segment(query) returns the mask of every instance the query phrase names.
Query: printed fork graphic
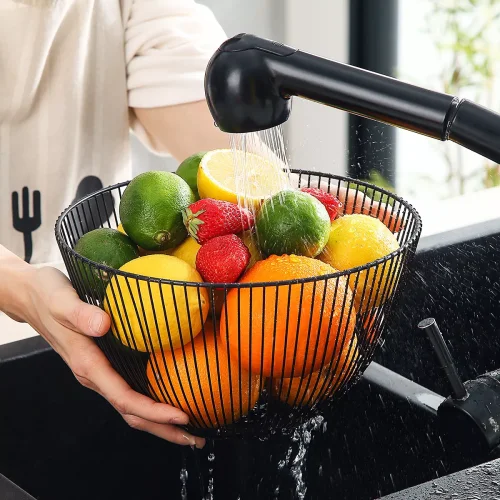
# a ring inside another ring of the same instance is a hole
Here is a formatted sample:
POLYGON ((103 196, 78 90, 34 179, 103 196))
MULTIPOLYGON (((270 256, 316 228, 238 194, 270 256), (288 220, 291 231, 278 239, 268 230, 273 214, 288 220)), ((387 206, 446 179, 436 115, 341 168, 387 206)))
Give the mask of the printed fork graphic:
POLYGON ((14 229, 22 233, 24 237, 25 261, 29 263, 31 261, 33 249, 32 236, 33 232, 41 226, 41 196, 40 191, 36 190, 33 193, 33 215, 30 217, 30 204, 29 191, 28 187, 23 187, 22 192, 22 217, 20 217, 19 199, 19 195, 16 191, 12 193, 12 203, 13 225, 14 229))

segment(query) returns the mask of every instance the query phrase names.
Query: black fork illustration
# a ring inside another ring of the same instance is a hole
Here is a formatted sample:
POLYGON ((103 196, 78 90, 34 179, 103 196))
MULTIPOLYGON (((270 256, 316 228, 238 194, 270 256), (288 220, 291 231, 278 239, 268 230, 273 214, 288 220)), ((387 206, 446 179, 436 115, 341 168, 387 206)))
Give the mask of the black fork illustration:
POLYGON ((41 226, 41 196, 40 191, 37 190, 33 191, 33 205, 32 216, 30 216, 30 206, 29 191, 28 187, 23 187, 22 192, 22 217, 20 217, 19 200, 19 195, 16 191, 12 193, 12 203, 13 227, 18 231, 22 233, 24 237, 25 261, 29 263, 31 261, 33 249, 32 236, 33 232, 41 226))

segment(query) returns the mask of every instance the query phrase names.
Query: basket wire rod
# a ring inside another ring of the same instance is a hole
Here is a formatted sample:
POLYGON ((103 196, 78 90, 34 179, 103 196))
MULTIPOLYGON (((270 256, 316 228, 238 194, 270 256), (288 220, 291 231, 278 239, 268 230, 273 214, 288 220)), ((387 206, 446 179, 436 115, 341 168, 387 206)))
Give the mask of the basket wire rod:
MULTIPOLYGON (((115 274, 110 282, 110 289, 117 312, 118 319, 122 327, 121 332, 122 330, 124 338, 122 341, 118 326, 116 326, 116 333, 122 343, 125 339, 127 347, 138 350, 134 335, 132 335, 132 328, 129 316, 126 310, 124 298, 118 278, 117 278, 115 274), (121 309, 116 296, 119 295, 122 308, 121 309), (124 326, 126 321, 127 328, 124 326), (117 292, 115 294, 115 287, 117 292), (130 332, 130 335, 127 333, 130 332)), ((112 314, 111 319, 112 325, 116 323, 114 314, 112 314)), ((112 308, 110 303, 110 310, 112 308)))
MULTIPOLYGON (((227 424, 226 412, 224 406, 222 385, 221 378, 221 360, 219 355, 219 351, 216 347, 215 352, 215 359, 217 387, 220 395, 221 411, 223 417, 224 425, 228 425, 227 424)), ((215 417, 217 426, 220 426, 221 422, 220 421, 216 411, 215 417)), ((216 331, 216 326, 214 323, 214 342, 218 341, 217 340, 216 331)), ((210 388, 211 393, 214 385, 210 380, 210 388)), ((212 394, 212 400, 214 403, 215 408, 215 401, 212 394)), ((229 357, 229 349, 227 353, 229 357)))
MULTIPOLYGON (((290 283, 288 286, 282 288, 287 288, 287 305, 286 324, 284 347, 284 353, 282 367, 281 372, 284 373, 285 369, 286 358, 287 346, 287 342, 289 334, 291 302, 292 290, 292 286, 290 283)), ((280 379, 279 386, 278 395, 282 395, 284 380, 283 375, 280 379)), ((287 395, 286 401, 287 400, 291 389, 291 383, 287 395)), ((293 367, 295 360, 295 351, 293 357, 292 365, 293 367)), ((297 349, 297 341, 296 343, 294 351, 298 350, 297 349)), ((273 389, 276 388, 276 383, 273 383, 273 389)))
POLYGON ((264 358, 265 352, 264 348, 265 338, 265 328, 266 306, 266 286, 262 287, 262 312, 261 331, 261 335, 260 358, 260 384, 259 391, 262 392, 262 390, 264 379, 264 358))
MULTIPOLYGON (((339 179, 337 182, 337 186, 335 194, 335 195, 338 199, 340 195, 341 184, 341 182, 339 179)), ((344 206, 345 204, 345 199, 344 201, 344 206)), ((329 177, 329 181, 330 183, 330 179, 329 177)), ((330 190, 329 192, 331 192, 330 190)))
MULTIPOLYGON (((310 342, 311 336, 311 331, 314 314, 316 296, 317 282, 315 281, 312 287, 312 293, 311 304, 309 308, 309 317, 307 334, 307 338, 304 356, 304 361, 300 375, 299 388, 297 392, 296 399, 299 397, 300 391, 300 387, 304 381, 309 351, 310 342)), ((318 342, 322 331, 318 327, 317 338, 318 342)), ((307 383, 306 385, 301 402, 302 403, 304 397, 307 393, 307 383)), ((311 370, 314 366, 315 352, 313 352, 313 358, 311 370)), ((314 349, 317 349, 317 343, 314 349)))
MULTIPOLYGON (((330 340, 330 328, 328 328, 326 332, 326 337, 325 344, 327 347, 323 350, 323 354, 320 365, 319 369, 317 370, 318 376, 310 393, 310 397, 306 404, 309 405, 311 399, 315 393, 317 387, 320 380, 320 374, 324 372, 325 366, 326 355, 330 340)), ((323 283, 323 295, 320 312, 321 310, 320 320, 318 328, 319 332, 321 332, 322 325, 323 321, 324 311, 328 290, 329 280, 325 279, 323 283)), ((311 371, 304 394, 302 399, 301 404, 304 404, 304 399, 312 379, 313 371, 311 371)), ((317 352, 319 339, 319 335, 317 341, 315 348, 315 355, 317 352)), ((335 303, 334 301, 332 307, 335 308, 335 303)), ((299 385, 299 393, 300 391, 300 383, 299 385)))
POLYGON ((73 213, 77 210, 75 209, 70 212, 69 216, 71 217, 73 224, 72 226, 70 223, 69 227, 72 237, 71 246, 73 249, 75 245, 78 240, 81 236, 79 232, 77 232, 78 225, 75 219, 75 214, 73 213), (75 231, 77 235, 75 238, 75 231))
MULTIPOLYGON (((124 374, 126 380, 128 384, 135 388, 134 386, 139 385, 142 390, 147 386, 147 382, 144 386, 145 377, 141 370, 137 369, 137 362, 135 362, 129 367, 127 363, 123 362, 121 357, 114 349, 110 348, 109 341, 109 335, 113 335, 108 331, 107 335, 101 338, 97 339, 99 345, 105 353, 111 364, 118 372, 124 374), (140 382, 134 383, 135 379, 140 382)), ((101 269, 98 269, 100 278, 102 279, 101 269)), ((106 296, 102 299, 106 301, 106 296)), ((109 275, 109 279, 113 278, 109 275)))
MULTIPOLYGON (((208 350, 207 345, 207 333, 205 330, 205 326, 203 323, 203 317, 201 297, 201 291, 200 287, 197 287, 198 308, 202 325, 202 331, 197 335, 202 335, 204 350, 203 352, 204 356, 205 365, 207 368, 207 378, 209 382, 209 387, 212 388, 208 350)), ((198 363, 194 349, 194 344, 193 347, 193 355, 195 362, 195 367, 199 384, 201 389, 200 373, 199 375, 198 363)), ((204 392, 200 390, 201 396, 205 411, 209 416, 208 408, 208 404, 205 398, 204 392)), ((212 318, 213 328, 214 342, 217 342, 217 327, 216 322, 212 318)), ((216 408, 213 392, 211 392, 210 395, 212 407, 216 408)), ((210 424, 214 424, 209 417, 210 424)))
MULTIPOLYGON (((102 206, 106 214, 106 200, 104 197, 104 192, 101 192, 101 194, 102 206)), ((108 191, 105 193, 109 195, 110 204, 113 206, 113 212, 114 210, 114 200, 112 194, 108 191)), ((110 216, 109 216, 104 219, 105 223, 107 223, 108 228, 111 228, 110 217, 111 219, 111 213, 110 216)), ((101 211, 98 206, 99 219, 100 217, 101 223, 101 227, 104 227, 104 224, 102 216, 101 211)))
MULTIPOLYGON (((155 378, 163 400, 166 401, 170 404, 172 404, 172 398, 169 393, 161 376, 157 358, 158 357, 154 354, 150 357, 150 361, 155 378)), ((165 320, 165 325, 167 330, 167 334, 170 345, 170 349, 173 354, 173 342, 167 315, 165 310, 161 285, 158 285, 160 296, 162 302, 163 316, 165 320)), ((151 288, 151 283, 147 280, 148 291, 153 311, 154 320, 160 344, 162 344, 156 311, 154 307, 154 300, 151 288)), ((165 355, 163 349, 160 349, 162 353, 163 365, 171 388, 172 390, 174 386, 171 379, 169 371, 167 369, 165 355)), ((174 389, 172 392, 177 401, 177 404, 182 407, 174 389)), ((147 323, 145 328, 149 331, 147 323)), ((144 337, 145 344, 147 344, 146 340, 144 337)), ((138 287, 140 290, 140 286, 138 282, 138 287)), ((149 387, 153 390, 152 386, 149 387)), ((180 381, 179 376, 178 379, 180 381)))
MULTIPOLYGON (((241 410, 240 416, 243 412, 242 405, 241 405, 243 397, 241 384, 242 378, 242 358, 241 345, 242 341, 241 336, 241 289, 238 289, 237 296, 238 324, 237 330, 238 336, 237 362, 238 384, 238 389, 240 412, 241 410)), ((230 388, 232 389, 232 382, 230 364, 230 353, 228 350, 228 368, 229 374, 230 388)), ((231 401, 231 405, 233 413, 233 422, 235 417, 234 412, 234 408, 232 398, 232 391, 230 389, 231 401)), ((251 343, 248 347, 250 352, 251 348, 251 343)), ((249 367, 249 371, 251 371, 251 367, 249 367)), ((251 393, 251 387, 250 390, 251 393)))
POLYGON ((401 232, 402 232, 402 240, 403 244, 406 244, 408 240, 408 234, 413 234, 413 225, 412 223, 410 228, 407 222, 409 222, 410 212, 407 210, 405 210, 402 219, 403 228, 401 232))
MULTIPOLYGON (((317 331, 317 336, 315 345, 312 349, 312 355, 311 368, 309 369, 309 373, 306 373, 306 363, 304 363, 300 376, 299 385, 295 398, 294 405, 298 403, 301 407, 304 403, 304 400, 307 396, 311 381, 314 372, 321 370, 321 366, 315 370, 319 341, 322 336, 322 332, 321 328, 322 324, 322 313, 324 310, 325 294, 323 294, 322 304, 320 309, 319 320, 317 331), (296 398, 299 398, 300 392, 305 381, 303 393, 298 402, 296 398)), ((304 355, 305 360, 308 360, 309 349, 311 333, 318 287, 317 286, 317 282, 314 282, 312 294, 308 330, 308 336, 306 344, 305 357, 304 355)), ((328 349, 328 344, 325 344, 324 354, 328 349)), ((323 292, 327 292, 325 288, 323 292)))
POLYGON ((106 220, 106 219, 102 217, 101 208, 105 209, 106 207, 104 202, 102 207, 99 204, 99 199, 103 200, 103 192, 102 192, 97 196, 96 197, 95 204, 97 209, 97 213, 99 220, 99 226, 95 225, 94 217, 90 206, 90 202, 87 200, 86 204, 89 211, 90 212, 94 228, 99 227, 103 228, 105 224, 106 220))
MULTIPOLYGON (((339 349, 339 339, 343 321, 346 301, 349 294, 349 281, 347 277, 343 279, 344 285, 342 304, 337 329, 337 333, 335 337, 333 353, 339 352, 341 354, 334 358, 328 367, 326 376, 320 391, 320 395, 325 392, 336 392, 337 388, 335 384, 331 387, 330 386, 334 379, 338 369, 338 365, 343 353, 345 338, 342 339, 340 347, 339 349)), ((331 323, 335 315, 337 299, 340 299, 338 292, 341 280, 337 280, 334 300, 331 313, 330 322, 329 335, 332 328, 331 323)), ((354 302, 354 296, 351 296, 349 315, 346 321, 346 331, 349 326, 351 310, 354 302)), ((358 272, 355 284, 353 288, 356 290, 359 274, 358 272)))
MULTIPOLYGON (((272 335, 271 358, 270 370, 269 381, 272 384, 274 377, 275 351, 276 353, 276 335, 278 319, 278 302, 279 298, 278 296, 279 290, 278 285, 273 285, 274 293, 274 306, 271 312, 274 313, 271 320, 272 322, 273 335, 272 335)), ((268 425, 272 422, 273 416, 269 411, 266 417, 266 425, 268 425)), ((266 351, 262 351, 261 355, 263 360, 266 351)), ((263 331, 263 342, 264 344, 265 331, 263 331)), ((272 392, 272 387, 270 387, 270 391, 272 392)))
MULTIPOLYGON (((273 337, 271 338, 273 339, 271 351, 271 356, 270 375, 269 380, 271 384, 274 378, 274 374, 276 346, 277 337, 276 332, 277 332, 278 316, 279 287, 278 285, 273 286, 274 292, 274 312, 272 320, 273 337)), ((265 353, 262 353, 263 358, 265 353)), ((272 415, 267 416, 272 418, 272 415)), ((283 374, 280 375, 283 376, 283 374)))
MULTIPOLYGON (((339 379, 338 388, 342 390, 348 378, 350 378, 351 372, 350 368, 353 367, 358 366, 359 360, 359 347, 354 342, 352 337, 347 348, 347 354, 342 360, 342 366, 339 372, 339 379)), ((350 304, 344 331, 344 339, 345 339, 351 318, 353 318, 352 314, 354 310, 354 297, 350 304)), ((349 288, 349 282, 346 278, 345 283, 346 288, 345 293, 346 296, 349 288)), ((342 349, 342 353, 343 353, 347 345, 343 344, 342 349)), ((353 336, 357 334, 354 331, 353 336)), ((343 314, 341 318, 345 318, 343 314)))
MULTIPOLYGON (((115 203, 111 204, 113 205, 112 213, 114 220, 114 225, 116 229, 119 225, 119 218, 117 215, 116 209, 116 205, 115 203)), ((119 191, 119 198, 121 201, 121 195, 119 191)), ((111 189, 109 192, 111 197, 112 197, 111 189)))
MULTIPOLYGON (((224 314, 225 324, 225 328, 226 336, 225 334, 226 339, 225 346, 226 354, 227 352, 229 358, 230 354, 230 340, 229 323, 228 314, 224 314)), ((227 296, 226 289, 224 289, 226 300, 227 296)), ((216 351, 216 356, 217 354, 217 349, 216 351)), ((217 367, 219 366, 217 362, 217 367)), ((238 291, 239 293, 239 288, 238 291)))
MULTIPOLYGON (((249 336, 248 361, 250 369, 248 371, 249 388, 248 405, 249 410, 251 406, 252 384, 252 350, 251 346, 253 345, 252 340, 253 332, 252 330, 253 326, 252 322, 253 312, 253 290, 251 287, 248 291, 249 297, 249 336)), ((259 375, 259 395, 262 391, 262 372, 259 375)))
MULTIPOLYGON (((298 311, 302 311, 303 307, 304 292, 304 288, 305 284, 301 282, 300 287, 299 302, 298 307, 298 311)), ((297 323, 295 334, 296 343, 299 336, 301 323, 301 314, 298 314, 297 323)), ((296 353, 297 348, 297 344, 294 349, 296 353)))
MULTIPOLYGON (((178 408, 183 408, 178 393, 174 389, 174 383, 171 381, 173 376, 167 368, 167 364, 164 349, 160 349, 164 369, 172 395, 170 396, 169 392, 167 389, 165 381, 160 375, 160 368, 158 362, 157 356, 151 356, 150 361, 154 366, 152 369, 163 400, 174 406, 173 399, 175 399, 178 408)), ((175 373, 181 389, 182 396, 186 402, 187 399, 183 385, 181 383, 181 378, 179 374, 179 369, 174 350, 170 326, 166 310, 164 294, 163 293, 163 287, 160 287, 160 295, 166 326, 168 339, 170 346, 170 351, 172 355, 175 373)), ((150 387, 152 391, 156 396, 157 401, 160 399, 152 389, 154 389, 150 387)), ((192 417, 196 420, 196 415, 192 417)))
POLYGON ((86 200, 76 207, 81 209, 85 220, 86 227, 92 227, 92 229, 103 227, 103 222, 101 216, 101 212, 98 201, 98 196, 102 196, 102 192, 100 195, 96 196, 95 205, 97 210, 96 210, 100 223, 96 223, 93 212, 90 205, 90 200, 86 200), (87 210, 90 215, 91 225, 89 223, 89 218, 87 214, 87 210))
MULTIPOLYGON (((122 340, 119 330, 114 319, 115 314, 111 314, 111 331, 114 323, 117 339, 118 341, 125 345, 123 341, 126 341, 126 347, 130 349, 137 348, 135 341, 135 338, 132 334, 132 328, 129 317, 125 307, 125 303, 120 283, 115 274, 111 274, 108 288, 113 298, 117 313, 119 322, 120 322, 125 338, 122 340), (117 297, 117 292, 121 300, 122 306, 122 311, 119 307, 117 297), (130 337, 132 338, 133 347, 131 346, 130 337), (128 331, 126 327, 125 322, 127 323, 128 331), (130 335, 126 332, 130 332, 130 335)), ((140 367, 139 360, 137 359, 134 364, 134 368, 130 370, 136 374, 140 374, 137 380, 141 380, 146 388, 148 387, 148 383, 146 379, 146 375, 140 367)), ((107 293, 104 299, 111 305, 108 298, 109 293, 107 293)))
MULTIPOLYGON (((196 396, 193 389, 193 383, 190 376, 187 376, 188 387, 194 402, 197 414, 200 419, 202 427, 209 427, 214 424, 209 414, 207 414, 208 420, 207 424, 200 411, 196 396)), ((172 296, 172 300, 174 307, 177 326, 177 330, 180 334, 182 331, 179 312, 179 307, 175 291, 175 287, 179 285, 170 284, 170 289, 172 296)), ((178 364, 174 362, 179 383, 181 387, 185 401, 192 415, 196 415, 195 411, 189 403, 188 399, 185 394, 184 389, 177 365, 178 364)), ((183 342, 181 343, 180 349, 182 353, 182 358, 188 374, 189 372, 186 357, 186 348, 183 342)), ((190 346, 194 351, 194 345, 190 346)), ((175 348, 173 352, 175 355, 175 348)))
MULTIPOLYGON (((205 421, 196 398, 191 380, 191 374, 187 371, 189 387, 191 391, 195 405, 203 427, 208 427, 214 424, 210 416, 206 400, 202 390, 201 389, 202 385, 201 381, 198 356, 195 350, 190 318, 190 309, 188 304, 187 287, 184 286, 185 298, 187 305, 187 312, 190 328, 191 341, 186 344, 182 341, 181 348, 183 355, 185 366, 188 367, 186 351, 190 348, 192 353, 195 373, 194 373, 201 398, 201 402, 206 415, 207 415, 208 422, 205 421)), ((202 331, 197 334, 202 336, 204 346, 205 360, 208 360, 204 325, 202 325, 202 331)), ((207 361, 206 368, 207 366, 207 376, 209 376, 210 370, 210 366, 207 361)), ((199 305, 201 305, 201 297, 199 297, 199 305)), ((215 405, 212 402, 214 409, 215 405)))
MULTIPOLYGON (((151 331, 152 329, 148 323, 147 311, 140 284, 142 280, 125 277, 128 285, 132 279, 135 283, 140 307, 138 307, 133 300, 142 338, 146 347, 147 351, 154 351, 154 345, 151 331)), ((153 301, 146 305, 151 306, 152 315, 155 316, 154 303, 153 301)), ((149 278, 144 280, 149 286, 149 278)), ((157 336, 159 339, 159 333, 157 330, 157 336)), ((133 297, 132 292, 129 296, 133 297)))
MULTIPOLYGON (((203 392, 200 387, 202 387, 198 359, 193 343, 194 337, 191 316, 191 308, 189 307, 188 288, 186 284, 183 288, 186 307, 190 337, 190 345, 192 350, 194 366, 198 387, 202 401, 203 406, 209 421, 209 425, 214 425, 210 416, 203 392)), ((196 287, 197 292, 198 308, 200 315, 200 321, 202 325, 202 330, 196 335, 203 335, 205 357, 207 360, 207 349, 205 336, 206 332, 203 323, 203 317, 201 299, 200 288, 196 287)), ((183 341, 182 346, 184 356, 186 356, 185 351, 188 348, 183 341)), ((200 412, 199 407, 193 394, 194 400, 199 414, 200 412)), ((207 361, 207 376, 210 371, 210 366, 207 361)), ((215 410, 214 412, 216 418, 217 418, 215 410)), ((213 408, 216 408, 214 404, 213 408)))

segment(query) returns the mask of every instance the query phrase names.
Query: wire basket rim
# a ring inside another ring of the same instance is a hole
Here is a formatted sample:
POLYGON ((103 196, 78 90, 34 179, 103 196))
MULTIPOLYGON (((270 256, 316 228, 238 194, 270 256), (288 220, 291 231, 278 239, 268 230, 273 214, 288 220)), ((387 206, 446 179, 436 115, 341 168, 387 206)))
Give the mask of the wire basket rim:
MULTIPOLYGON (((329 174, 307 170, 290 169, 291 173, 302 175, 318 177, 322 180, 324 179, 357 184, 381 193, 401 204, 411 212, 415 222, 415 226, 408 240, 397 249, 383 257, 366 264, 333 273, 296 279, 272 281, 241 283, 237 282, 229 283, 192 282, 150 277, 119 270, 93 261, 79 254, 72 248, 68 244, 63 236, 62 227, 62 222, 69 213, 88 200, 94 199, 99 195, 127 186, 132 181, 125 181, 103 188, 84 197, 76 202, 69 205, 59 216, 55 225, 56 242, 74 257, 95 268, 107 273, 111 276, 120 276, 127 278, 166 285, 183 286, 211 289, 231 289, 287 286, 328 280, 348 276, 377 267, 397 257, 411 247, 420 234, 422 226, 421 216, 412 205, 401 197, 385 189, 367 182, 335 174, 329 174)), ((361 195, 366 197, 366 192, 361 195)))

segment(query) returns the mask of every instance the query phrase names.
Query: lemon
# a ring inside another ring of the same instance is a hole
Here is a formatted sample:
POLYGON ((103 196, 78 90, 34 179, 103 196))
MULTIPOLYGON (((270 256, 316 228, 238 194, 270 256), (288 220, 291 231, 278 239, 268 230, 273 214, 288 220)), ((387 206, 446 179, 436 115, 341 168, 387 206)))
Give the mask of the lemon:
POLYGON ((171 255, 181 259, 190 265, 191 267, 196 268, 196 258, 198 251, 202 246, 192 237, 188 236, 181 244, 172 251, 171 255))
MULTIPOLYGON (((400 248, 399 244, 394 234, 378 219, 364 214, 354 214, 341 217, 332 222, 329 239, 323 252, 318 256, 321 260, 342 271, 364 265, 386 256, 400 248)), ((351 288, 355 294, 355 303, 358 311, 364 311, 369 308, 376 307, 380 305, 391 296, 394 290, 395 280, 393 276, 398 272, 399 258, 395 261, 389 261, 385 264, 379 265, 351 276, 349 281, 351 288)))
MULTIPOLYGON (((175 349, 189 342, 200 333, 208 313, 209 300, 206 289, 195 286, 190 286, 163 284, 119 276, 113 276, 106 290, 105 309, 112 319, 111 330, 114 336, 127 346, 140 351, 147 352, 175 349)), ((147 277, 199 283, 203 280, 198 272, 185 262, 177 257, 162 255, 150 255, 132 260, 120 268, 121 271, 147 277)))
POLYGON ((245 204, 251 207, 258 207, 263 200, 289 187, 288 177, 279 165, 259 155, 238 150, 233 152, 229 149, 211 151, 205 154, 201 161, 197 176, 197 184, 200 198, 211 198, 236 203, 245 204))
POLYGON ((243 242, 247 247, 250 253, 250 260, 247 266, 247 270, 251 268, 257 262, 264 258, 257 243, 257 236, 252 230, 248 230, 243 232, 238 235, 243 242))

